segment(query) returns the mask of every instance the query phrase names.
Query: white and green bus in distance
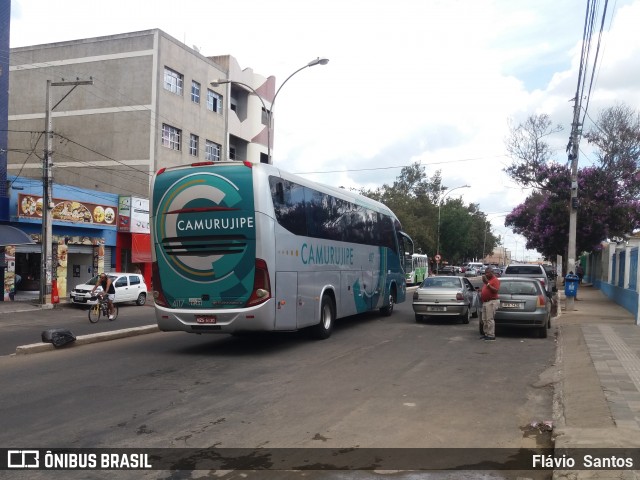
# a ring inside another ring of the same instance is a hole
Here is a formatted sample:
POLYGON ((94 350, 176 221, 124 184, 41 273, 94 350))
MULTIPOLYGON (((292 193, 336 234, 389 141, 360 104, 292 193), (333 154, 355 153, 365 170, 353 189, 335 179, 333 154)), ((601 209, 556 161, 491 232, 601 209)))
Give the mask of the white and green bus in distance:
POLYGON ((407 262, 406 284, 411 285, 421 284, 428 275, 429 267, 428 256, 424 254, 407 254, 407 262))
POLYGON ((316 338, 329 338, 337 318, 377 309, 390 316, 395 304, 406 300, 405 251, 414 251, 411 239, 403 233, 397 217, 383 204, 346 190, 318 184, 284 172, 272 165, 231 162, 206 162, 160 169, 153 177, 151 187, 151 222, 154 300, 156 319, 160 330, 199 333, 239 333, 253 331, 293 331, 308 327, 316 338))

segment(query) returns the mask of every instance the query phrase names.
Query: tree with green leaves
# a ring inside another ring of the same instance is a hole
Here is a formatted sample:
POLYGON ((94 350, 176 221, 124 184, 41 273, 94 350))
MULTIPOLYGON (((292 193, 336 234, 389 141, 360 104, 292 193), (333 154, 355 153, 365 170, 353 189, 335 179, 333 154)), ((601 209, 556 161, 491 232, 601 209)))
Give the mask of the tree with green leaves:
POLYGON ((487 224, 486 217, 475 204, 465 205, 460 198, 448 198, 439 206, 440 199, 448 189, 442 185, 441 171, 437 171, 430 179, 427 175, 424 166, 417 162, 404 168, 391 186, 386 184, 374 190, 360 190, 361 194, 379 201, 391 208, 398 217, 404 229, 414 240, 416 253, 421 252, 433 257, 436 252, 438 229, 438 210, 440 206, 440 250, 443 260, 451 264, 461 264, 465 260, 482 257, 483 248, 489 255, 497 244, 498 238, 490 232, 485 233, 487 224))

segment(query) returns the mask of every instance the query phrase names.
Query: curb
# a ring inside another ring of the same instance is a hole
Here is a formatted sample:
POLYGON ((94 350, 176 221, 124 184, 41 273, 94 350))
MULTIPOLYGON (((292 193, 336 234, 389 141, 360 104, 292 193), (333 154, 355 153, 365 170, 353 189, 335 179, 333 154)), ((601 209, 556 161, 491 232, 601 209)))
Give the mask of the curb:
MULTIPOLYGON (((75 341, 66 346, 61 349, 69 348, 78 345, 84 345, 123 338, 158 332, 160 331, 156 324, 147 326, 137 327, 107 332, 103 332, 92 334, 77 336, 75 341)), ((41 342, 17 347, 15 355, 22 355, 45 352, 60 349, 55 347, 50 343, 41 342)))

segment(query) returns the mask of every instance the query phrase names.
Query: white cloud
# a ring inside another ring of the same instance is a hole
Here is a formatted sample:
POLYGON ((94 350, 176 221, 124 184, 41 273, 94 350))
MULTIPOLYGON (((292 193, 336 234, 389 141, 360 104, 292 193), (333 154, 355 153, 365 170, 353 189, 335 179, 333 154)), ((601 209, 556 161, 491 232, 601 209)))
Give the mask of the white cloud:
MULTIPOLYGON (((401 170, 395 167, 421 160, 430 175, 441 169, 445 186, 473 185, 461 192, 465 201, 478 203, 487 214, 509 211, 527 196, 501 172, 508 161, 504 146, 510 117, 519 122, 534 113, 546 113, 566 129, 552 140, 561 162, 569 133, 586 5, 583 0, 521 0, 515 3, 508 0, 396 0, 386 3, 363 0, 216 0, 185 0, 178 5, 170 0, 155 0, 151 9, 147 2, 110 1, 108 9, 98 9, 87 0, 13 0, 11 42, 13 47, 159 28, 207 55, 232 54, 242 65, 266 76, 275 74, 278 86, 294 71, 318 56, 330 58, 329 64, 302 70, 284 86, 274 106, 275 128, 274 162, 292 172, 342 171, 335 173, 305 175, 320 181, 354 187, 373 187, 392 182, 401 170), (362 170, 374 167, 385 170, 362 170)), ((621 102, 639 106, 640 38, 636 33, 640 18, 640 0, 620 0, 605 26, 596 79, 589 106, 590 116, 596 119, 599 109, 621 102)), ((496 216, 493 225, 503 223, 503 217, 496 216)))

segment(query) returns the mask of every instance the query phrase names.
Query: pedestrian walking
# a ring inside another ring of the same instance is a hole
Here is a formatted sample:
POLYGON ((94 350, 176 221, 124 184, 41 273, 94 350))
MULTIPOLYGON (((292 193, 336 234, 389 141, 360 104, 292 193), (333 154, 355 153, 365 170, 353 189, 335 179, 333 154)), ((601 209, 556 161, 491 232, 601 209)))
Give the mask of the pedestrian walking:
POLYGON ((492 267, 487 267, 483 276, 482 275, 483 286, 481 292, 483 329, 484 335, 482 338, 486 341, 495 341, 495 325, 494 316, 499 303, 498 297, 498 293, 500 286, 500 280, 494 274, 492 267))
POLYGON ((580 263, 576 267, 576 275, 578 276, 579 280, 579 284, 582 284, 583 277, 584 275, 584 271, 580 263))

